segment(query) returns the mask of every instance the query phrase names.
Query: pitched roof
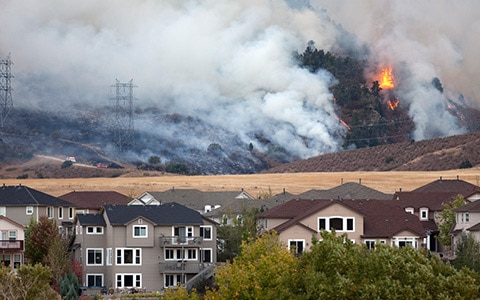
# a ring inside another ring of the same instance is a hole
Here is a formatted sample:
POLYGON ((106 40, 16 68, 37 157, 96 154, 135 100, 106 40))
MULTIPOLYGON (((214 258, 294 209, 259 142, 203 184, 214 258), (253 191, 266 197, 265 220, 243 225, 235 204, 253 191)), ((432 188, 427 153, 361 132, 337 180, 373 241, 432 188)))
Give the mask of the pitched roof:
POLYGON ((219 208, 213 209, 209 212, 205 213, 204 216, 209 217, 219 217, 225 214, 241 214, 245 212, 249 212, 250 210, 255 209, 261 210, 270 209, 278 204, 270 199, 232 199, 225 203, 219 208))
POLYGON ((348 182, 340 185, 327 190, 311 190, 301 194, 297 196, 298 198, 323 199, 374 199, 391 200, 393 195, 383 193, 377 190, 373 189, 361 184, 353 182, 348 182))
POLYGON ((100 226, 106 226, 106 224, 103 215, 99 214, 78 214, 77 217, 77 219, 80 225, 85 226, 93 225, 100 226))
POLYGON ((443 210, 443 204, 449 203, 453 202, 458 194, 457 192, 423 192, 413 191, 411 192, 399 192, 395 193, 394 198, 394 202, 398 205, 403 208, 411 207, 415 209, 418 209, 422 207, 426 207, 433 211, 439 211, 443 210))
POLYGON ((76 206, 70 202, 61 199, 36 190, 23 185, 13 186, 7 186, 3 185, 5 186, 0 187, 0 205, 5 206, 76 206))
POLYGON ((203 210, 206 205, 222 205, 231 200, 246 197, 252 199, 254 198, 245 191, 217 191, 213 192, 205 191, 200 191, 196 189, 175 189, 174 188, 164 191, 152 191, 147 192, 142 195, 149 194, 155 199, 161 202, 161 203, 174 202, 181 204, 193 209, 199 210, 203 210))
POLYGON ((126 204, 131 199, 127 196, 122 194, 115 191, 73 191, 58 197, 75 204, 78 209, 86 208, 94 209, 98 209, 107 204, 114 204, 121 205, 126 204))
POLYGON ((157 225, 198 225, 203 224, 202 216, 198 212, 177 203, 172 202, 159 205, 105 205, 104 210, 109 220, 112 225, 124 225, 139 217, 145 218, 157 225))
POLYGON ((278 232, 281 232, 299 222, 303 219, 312 214, 316 213, 333 204, 339 204, 349 208, 353 211, 364 215, 364 238, 372 237, 390 237, 404 230, 410 231, 420 236, 424 236, 425 230, 417 216, 407 213, 392 201, 378 200, 351 200, 347 199, 341 200, 319 199, 308 200, 304 199, 294 199, 271 209, 260 214, 259 218, 274 219, 272 218, 291 219, 272 229, 278 232))
POLYGON ((458 178, 458 176, 456 180, 446 180, 441 177, 437 180, 420 187, 412 191, 421 192, 454 192, 461 193, 462 195, 471 193, 476 190, 480 190, 480 187, 465 181, 458 178))
POLYGON ((473 202, 467 203, 453 210, 456 212, 480 212, 480 201, 475 201, 473 202))

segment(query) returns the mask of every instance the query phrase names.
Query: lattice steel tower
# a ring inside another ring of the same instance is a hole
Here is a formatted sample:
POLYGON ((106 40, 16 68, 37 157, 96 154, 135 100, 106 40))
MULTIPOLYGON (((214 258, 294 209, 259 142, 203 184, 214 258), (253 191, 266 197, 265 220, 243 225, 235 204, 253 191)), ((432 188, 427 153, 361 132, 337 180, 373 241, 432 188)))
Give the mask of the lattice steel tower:
POLYGON ((11 80, 13 77, 11 73, 11 68, 12 62, 10 58, 10 53, 6 59, 0 59, 0 127, 3 128, 6 122, 8 116, 13 107, 12 92, 13 90, 11 86, 11 80))
POLYGON ((113 105, 114 118, 113 131, 114 144, 121 150, 126 150, 131 148, 135 145, 134 132, 133 102, 135 99, 133 96, 133 88, 138 86, 133 85, 133 79, 126 83, 122 83, 116 78, 116 84, 111 86, 115 89, 115 96, 111 98, 113 105))

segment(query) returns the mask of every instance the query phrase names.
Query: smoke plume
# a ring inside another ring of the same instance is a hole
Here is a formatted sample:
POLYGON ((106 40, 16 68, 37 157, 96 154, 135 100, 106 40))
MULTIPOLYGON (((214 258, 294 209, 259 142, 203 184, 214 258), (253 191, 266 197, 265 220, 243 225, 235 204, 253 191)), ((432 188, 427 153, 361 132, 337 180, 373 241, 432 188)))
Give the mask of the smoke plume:
MULTIPOLYGON (((226 1, 209 0, 163 1, 91 0, 68 2, 57 0, 5 0, 0 3, 0 57, 10 53, 14 64, 14 105, 64 110, 75 105, 104 106, 109 104, 110 88, 117 78, 124 83, 134 78, 136 103, 140 107, 153 107, 167 114, 177 113, 201 119, 214 128, 221 128, 223 133, 246 144, 253 142, 257 148, 263 148, 252 137, 258 132, 293 155, 304 158, 340 149, 345 129, 336 117, 329 87, 336 81, 328 72, 312 74, 298 67, 292 52, 303 52, 309 40, 315 41, 316 48, 330 51, 336 48, 340 33, 339 24, 371 49, 369 59, 372 70, 384 63, 392 64, 398 73, 400 99, 407 102, 416 125, 415 138, 422 139, 462 132, 446 110, 445 96, 462 94, 473 105, 479 92, 473 81, 478 71, 474 52, 480 27, 477 16, 480 4, 472 0, 453 4, 449 1, 401 1, 389 2, 369 0, 355 1, 325 1, 315 4, 304 1, 270 1, 266 0, 226 1), (447 91, 442 95, 429 84, 434 77, 440 78, 447 91)), ((203 149, 213 142, 222 143, 222 137, 190 128, 182 131, 184 141, 203 149)), ((136 120, 136 129, 147 131, 151 134, 169 135, 168 128, 153 128, 150 120, 136 120)))

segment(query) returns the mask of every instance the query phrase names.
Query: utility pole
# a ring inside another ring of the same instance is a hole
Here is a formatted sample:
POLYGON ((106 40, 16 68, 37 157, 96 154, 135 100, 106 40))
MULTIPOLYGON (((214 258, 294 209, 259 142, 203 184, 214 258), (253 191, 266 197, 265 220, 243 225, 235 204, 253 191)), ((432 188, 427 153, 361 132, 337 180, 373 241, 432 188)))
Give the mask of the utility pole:
POLYGON ((135 145, 134 135, 133 101, 135 99, 133 96, 133 88, 138 86, 133 85, 133 79, 126 83, 122 83, 116 78, 116 84, 111 86, 115 89, 115 96, 111 98, 113 105, 114 118, 113 131, 114 144, 122 151, 130 149, 135 145))
POLYGON ((0 59, 0 127, 3 128, 6 122, 8 116, 13 107, 12 92, 13 90, 11 86, 11 80, 14 76, 11 73, 11 68, 12 62, 10 58, 10 53, 6 59, 0 59))

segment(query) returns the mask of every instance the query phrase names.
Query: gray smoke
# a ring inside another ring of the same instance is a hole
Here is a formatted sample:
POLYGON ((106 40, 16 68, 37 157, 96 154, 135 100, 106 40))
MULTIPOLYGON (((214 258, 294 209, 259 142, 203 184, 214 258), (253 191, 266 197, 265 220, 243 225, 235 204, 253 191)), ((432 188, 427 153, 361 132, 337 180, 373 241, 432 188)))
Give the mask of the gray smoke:
MULTIPOLYGON (((441 79, 447 95, 462 92, 471 104, 477 92, 472 80, 478 71, 473 50, 480 27, 475 18, 480 3, 469 1, 452 4, 448 1, 399 1, 385 6, 384 1, 322 1, 320 5, 303 1, 273 1, 263 0, 229 1, 208 0, 204 1, 163 1, 91 0, 68 2, 57 0, 3 0, 0 4, 0 55, 4 56, 11 51, 14 64, 14 105, 65 110, 80 103, 101 106, 109 104, 110 88, 117 78, 124 83, 132 79, 140 87, 134 91, 140 107, 154 107, 166 113, 178 113, 200 119, 247 144, 252 142, 252 135, 260 129, 265 137, 294 155, 304 158, 340 149, 345 130, 336 117, 329 87, 336 81, 329 73, 321 71, 315 75, 298 67, 291 52, 303 52, 309 40, 313 40, 318 49, 334 50, 339 32, 335 23, 340 24, 369 46, 373 55, 370 60, 373 67, 385 62, 410 73, 399 86, 400 99, 407 101, 416 124, 415 139, 421 139, 462 132, 445 110, 445 97, 428 84, 434 76, 441 79), (441 126, 432 116, 442 119, 441 126)), ((215 135, 199 136, 199 132, 185 130, 183 140, 204 149, 216 139, 215 135)), ((150 120, 137 120, 137 130, 154 131, 150 120)), ((168 135, 164 127, 161 134, 168 135)))

